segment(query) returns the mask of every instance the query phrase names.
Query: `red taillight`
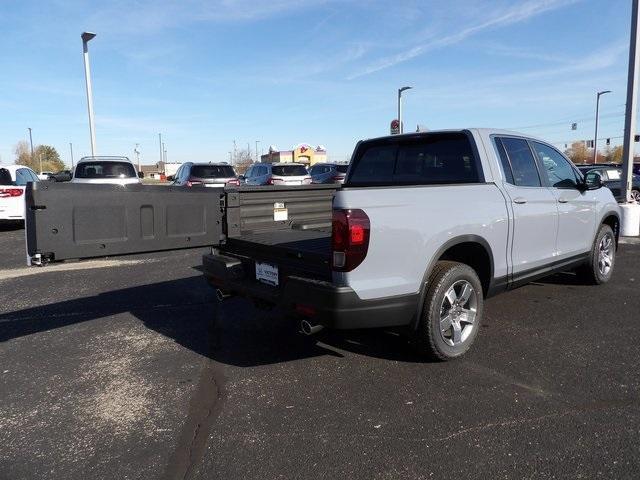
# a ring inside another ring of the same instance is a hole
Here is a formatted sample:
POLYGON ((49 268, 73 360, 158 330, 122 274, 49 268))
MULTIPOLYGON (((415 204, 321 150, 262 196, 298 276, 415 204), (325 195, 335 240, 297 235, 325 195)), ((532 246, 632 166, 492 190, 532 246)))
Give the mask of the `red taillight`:
POLYGON ((199 181, 194 181, 188 180, 186 183, 187 186, 190 187, 199 185, 203 185, 203 182, 199 181))
POLYGON ((24 190, 19 188, 3 188, 5 189, 0 189, 0 198, 17 197, 21 196, 23 194, 24 190))
POLYGON ((334 209, 332 223, 332 265, 334 270, 347 272, 352 270, 362 263, 366 256, 368 248, 370 233, 370 222, 368 217, 365 212, 359 209, 347 210, 334 209))
POLYGON ((317 310, 313 307, 308 305, 300 304, 295 304, 295 311, 300 314, 308 318, 316 316, 317 312, 317 310))
POLYGON ((234 186, 238 186, 240 185, 240 181, 237 179, 233 179, 226 182, 226 185, 234 186))
POLYGON ((274 185, 274 181, 273 178, 269 178, 266 183, 266 185, 274 185))
POLYGON ((332 176, 332 181, 336 182, 337 181, 343 181, 345 180, 345 176, 343 175, 338 175, 333 177, 332 176))
POLYGON ((302 182, 304 184, 311 184, 312 182, 312 178, 310 177, 305 177, 302 182))

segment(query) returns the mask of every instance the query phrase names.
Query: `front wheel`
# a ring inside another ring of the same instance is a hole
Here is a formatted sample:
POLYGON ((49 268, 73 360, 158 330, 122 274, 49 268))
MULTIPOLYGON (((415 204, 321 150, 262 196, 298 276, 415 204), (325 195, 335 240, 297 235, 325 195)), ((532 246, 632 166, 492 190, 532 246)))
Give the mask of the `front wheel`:
POLYGON ((483 292, 481 283, 475 271, 467 265, 461 263, 448 261, 440 261, 435 266, 426 286, 427 290, 425 296, 422 317, 415 333, 414 342, 421 353, 433 359, 443 361, 452 359, 462 356, 471 346, 478 332, 483 310, 483 292))
POLYGON ((590 253, 588 262, 579 272, 584 280, 588 283, 593 284, 602 284, 608 282, 612 276, 615 262, 616 246, 615 237, 613 231, 610 226, 605 224, 601 226, 596 237, 590 253))

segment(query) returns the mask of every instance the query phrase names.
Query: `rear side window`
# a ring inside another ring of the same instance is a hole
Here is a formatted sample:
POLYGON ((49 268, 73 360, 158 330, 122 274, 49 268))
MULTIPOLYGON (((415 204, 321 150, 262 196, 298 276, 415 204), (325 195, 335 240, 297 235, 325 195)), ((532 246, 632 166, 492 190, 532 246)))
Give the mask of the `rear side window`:
POLYGON ((348 170, 348 165, 337 165, 336 168, 337 172, 341 173, 345 173, 346 174, 348 170))
POLYGON ((132 164, 125 162, 120 162, 110 161, 108 162, 100 161, 94 162, 84 162, 77 165, 75 173, 75 178, 84 178, 89 179, 94 178, 98 179, 103 178, 132 178, 137 177, 135 170, 132 164))
POLYGON ((272 168, 272 174, 278 176, 303 176, 307 175, 307 169, 302 165, 273 165, 272 168))
POLYGON ((540 187, 541 183, 540 179, 533 155, 526 140, 519 138, 503 137, 501 140, 508 157, 512 171, 514 184, 518 186, 535 187, 540 187))
POLYGON ((0 168, 0 185, 14 185, 14 183, 12 179, 11 174, 8 170, 4 168, 0 168))
POLYGON ((414 185, 458 183, 477 183, 482 181, 477 160, 468 137, 462 133, 451 133, 449 134, 432 134, 401 140, 389 139, 363 143, 357 151, 348 181, 350 185, 380 185, 397 184, 414 185))
POLYGON ((506 182, 511 184, 515 184, 511 167, 507 154, 501 139, 496 137, 495 141, 499 156, 500 161, 506 182))
POLYGON ((230 165, 194 165, 191 169, 191 176, 201 178, 224 178, 235 177, 235 172, 230 165))
POLYGON ((22 186, 26 186, 27 183, 32 182, 34 181, 29 171, 29 170, 23 168, 21 169, 17 169, 16 172, 16 178, 15 185, 22 186))

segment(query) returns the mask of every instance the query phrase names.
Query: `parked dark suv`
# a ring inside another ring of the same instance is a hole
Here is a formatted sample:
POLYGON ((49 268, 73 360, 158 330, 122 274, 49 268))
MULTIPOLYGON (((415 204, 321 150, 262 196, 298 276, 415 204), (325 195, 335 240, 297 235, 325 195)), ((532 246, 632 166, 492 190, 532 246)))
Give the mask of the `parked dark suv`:
POLYGON ((201 163, 185 162, 178 170, 174 176, 173 185, 180 186, 188 186, 223 187, 226 185, 239 185, 239 180, 232 166, 225 163, 201 163))
MULTIPOLYGON (((590 172, 598 172, 601 177, 603 185, 610 189, 617 201, 626 201, 622 196, 622 169, 617 166, 605 165, 579 165, 578 168, 585 176, 590 172)), ((632 179, 632 184, 631 199, 640 202, 640 177, 634 173, 632 179)))
POLYGON ((345 164, 321 163, 316 163, 310 170, 310 174, 312 179, 312 183, 317 184, 331 184, 335 183, 340 184, 344 183, 345 178, 349 165, 345 164))

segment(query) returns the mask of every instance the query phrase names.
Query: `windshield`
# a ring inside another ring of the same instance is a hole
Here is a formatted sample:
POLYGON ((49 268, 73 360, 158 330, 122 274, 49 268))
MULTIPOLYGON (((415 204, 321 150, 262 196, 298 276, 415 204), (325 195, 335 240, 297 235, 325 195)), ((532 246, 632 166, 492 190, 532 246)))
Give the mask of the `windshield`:
POLYGON ((273 165, 272 168, 272 174, 279 176, 304 176, 308 174, 306 168, 302 165, 273 165))
POLYGON ((236 176, 234 169, 228 165, 194 165, 191 170, 191 176, 201 178, 227 178, 236 176))
POLYGON ((81 162, 76 168, 75 175, 76 178, 97 179, 114 178, 136 178, 137 175, 133 165, 127 162, 106 161, 81 162))
POLYGON ((347 165, 337 165, 336 168, 337 172, 341 173, 345 173, 346 175, 349 166, 347 165))
POLYGON ((0 168, 0 185, 14 185, 14 183, 12 180, 10 172, 6 169, 4 168, 0 168))

